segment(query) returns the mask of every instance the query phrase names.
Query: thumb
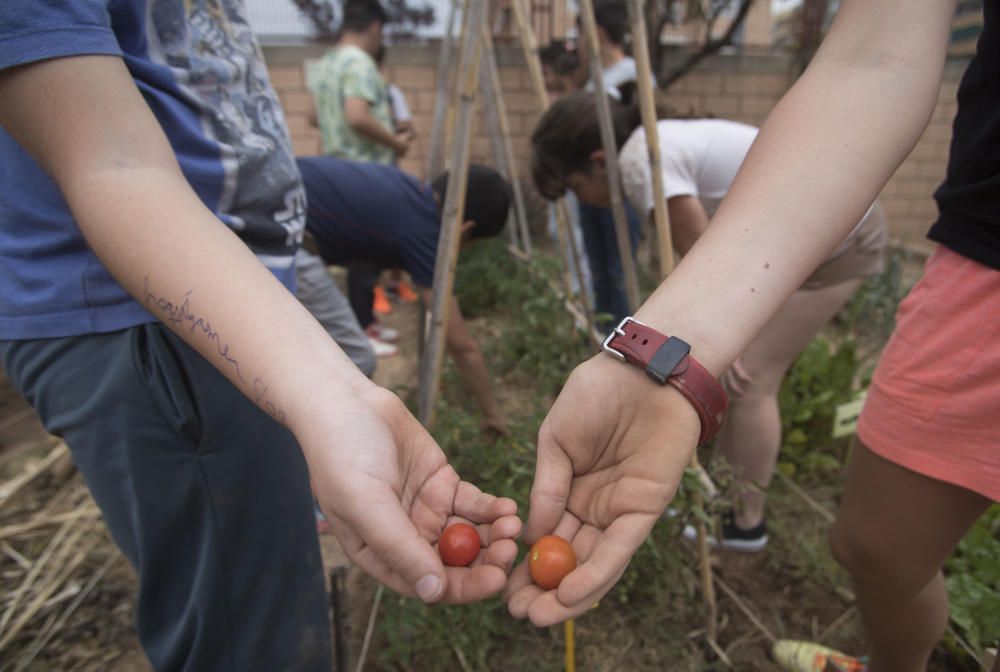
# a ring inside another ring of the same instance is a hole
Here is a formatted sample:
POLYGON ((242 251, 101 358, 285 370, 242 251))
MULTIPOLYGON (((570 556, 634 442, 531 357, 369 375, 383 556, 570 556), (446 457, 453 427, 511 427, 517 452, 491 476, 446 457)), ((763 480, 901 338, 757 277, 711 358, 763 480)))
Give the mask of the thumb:
POLYGON ((359 506, 353 507, 353 515, 344 520, 350 534, 356 535, 357 554, 351 557, 362 569, 395 591, 405 595, 416 596, 426 603, 437 602, 446 594, 447 580, 443 565, 438 554, 427 540, 422 537, 404 510, 395 494, 386 486, 379 484, 379 489, 373 498, 370 490, 367 497, 358 500, 359 506))
POLYGON ((568 456, 562 449, 546 422, 539 431, 535 478, 531 489, 529 514, 524 536, 526 542, 532 543, 540 537, 550 533, 555 529, 565 512, 573 477, 573 466, 568 456))

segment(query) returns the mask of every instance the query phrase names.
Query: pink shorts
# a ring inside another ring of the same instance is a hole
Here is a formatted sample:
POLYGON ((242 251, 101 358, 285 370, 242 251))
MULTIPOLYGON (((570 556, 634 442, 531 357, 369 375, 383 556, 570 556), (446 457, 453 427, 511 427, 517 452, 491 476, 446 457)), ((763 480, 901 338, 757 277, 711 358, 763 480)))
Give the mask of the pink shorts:
POLYGON ((890 461, 918 473, 971 490, 995 501, 1000 501, 1000 272, 980 264, 941 246, 927 262, 922 278, 899 307, 895 332, 881 356, 858 426, 858 436, 870 450, 890 461))

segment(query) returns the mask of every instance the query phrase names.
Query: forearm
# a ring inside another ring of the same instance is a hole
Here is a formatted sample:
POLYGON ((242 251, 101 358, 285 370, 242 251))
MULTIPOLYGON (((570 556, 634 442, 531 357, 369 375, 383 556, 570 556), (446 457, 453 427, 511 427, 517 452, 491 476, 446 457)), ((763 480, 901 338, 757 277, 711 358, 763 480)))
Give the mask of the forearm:
POLYGON ((637 313, 638 319, 691 342, 694 354, 715 374, 721 374, 784 301, 850 231, 919 138, 936 102, 952 3, 923 2, 911 13, 905 2, 881 1, 880 11, 890 12, 905 24, 897 35, 883 39, 879 21, 869 29, 859 17, 866 10, 861 3, 847 4, 814 63, 769 116, 730 191, 707 231, 666 281, 637 313))
POLYGON ((349 123, 353 131, 362 136, 372 141, 385 146, 395 151, 399 151, 400 146, 400 142, 394 133, 380 124, 376 118, 366 109, 364 112, 355 114, 351 116, 349 123))
POLYGON ((90 245, 116 279, 149 311, 215 365, 234 384, 274 418, 294 429, 305 425, 318 407, 335 408, 334 397, 355 396, 370 385, 316 322, 234 234, 196 199, 181 175, 155 168, 131 168, 127 171, 105 171, 66 188, 67 198, 90 245), (116 202, 112 213, 106 206, 116 202))
POLYGON ((312 318, 236 236, 203 205, 184 178, 166 138, 121 61, 111 57, 78 57, 42 62, 0 74, 0 99, 13 102, 0 107, 0 122, 58 183, 84 237, 111 273, 143 306, 184 338, 272 416, 290 426, 307 425, 311 408, 370 386, 312 318))

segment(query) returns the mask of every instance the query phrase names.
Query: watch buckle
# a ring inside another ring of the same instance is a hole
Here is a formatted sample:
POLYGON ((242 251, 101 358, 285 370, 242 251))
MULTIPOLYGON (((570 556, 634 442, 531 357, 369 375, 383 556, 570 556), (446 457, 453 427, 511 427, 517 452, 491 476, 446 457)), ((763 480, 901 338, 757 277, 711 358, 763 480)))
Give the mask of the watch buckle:
POLYGON ((602 343, 602 350, 625 363, 626 359, 624 354, 609 345, 615 336, 625 336, 624 328, 628 323, 632 322, 642 326, 648 326, 631 316, 625 316, 620 322, 608 335, 602 343))

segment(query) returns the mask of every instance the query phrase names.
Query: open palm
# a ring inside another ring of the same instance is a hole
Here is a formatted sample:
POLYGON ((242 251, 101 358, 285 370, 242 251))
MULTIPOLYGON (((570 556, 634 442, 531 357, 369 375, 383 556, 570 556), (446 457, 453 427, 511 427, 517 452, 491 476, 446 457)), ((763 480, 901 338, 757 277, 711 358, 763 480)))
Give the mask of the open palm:
POLYGON ((516 555, 515 537, 522 531, 515 501, 483 493, 477 487, 460 479, 437 444, 394 395, 383 390, 375 390, 348 412, 337 413, 341 420, 324 423, 329 436, 338 438, 321 446, 311 445, 307 451, 314 491, 333 530, 350 558, 362 569, 397 592, 432 602, 441 600, 452 603, 477 601, 502 590, 516 555), (459 521, 473 524, 479 533, 482 549, 470 567, 444 567, 434 546, 446 526, 459 521))
POLYGON ((575 370, 540 428, 536 471, 525 538, 529 544, 545 534, 555 534, 570 541, 578 558, 578 567, 554 590, 546 591, 531 582, 526 562, 514 569, 504 593, 511 614, 544 627, 582 613, 613 587, 673 496, 697 441, 700 424, 696 413, 687 401, 672 388, 655 385, 639 370, 600 354, 575 370))

